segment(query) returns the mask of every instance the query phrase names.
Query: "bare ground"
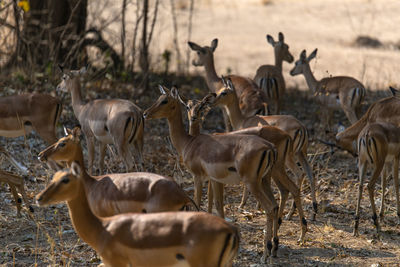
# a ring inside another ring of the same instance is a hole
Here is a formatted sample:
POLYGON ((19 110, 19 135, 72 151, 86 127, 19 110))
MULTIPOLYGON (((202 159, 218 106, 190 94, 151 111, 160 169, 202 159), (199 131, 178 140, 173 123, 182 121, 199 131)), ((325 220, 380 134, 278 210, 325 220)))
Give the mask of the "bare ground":
MULTIPOLYGON (((400 227, 397 223, 396 209, 392 180, 389 180, 389 192, 386 198, 386 209, 381 235, 377 236, 370 218, 371 212, 366 189, 364 193, 360 225, 360 237, 352 237, 352 222, 354 216, 358 181, 355 159, 343 152, 337 150, 332 154, 329 148, 315 141, 317 137, 330 139, 334 136, 330 133, 325 134, 318 120, 319 108, 307 92, 289 89, 288 96, 285 100, 285 113, 293 114, 307 125, 310 132, 310 147, 308 153, 317 180, 319 211, 316 222, 308 221, 307 243, 301 247, 297 242, 300 232, 297 214, 289 221, 284 221, 279 231, 280 245, 278 256, 272 263, 277 266, 358 266, 362 265, 375 266, 398 266, 400 261, 400 227)), ((100 264, 99 259, 94 251, 78 238, 71 225, 66 205, 62 204, 43 208, 36 207, 31 219, 25 210, 21 218, 16 217, 16 209, 6 185, 0 187, 1 204, 0 215, 0 266, 7 266, 60 266, 87 266, 100 264)), ((241 186, 226 187, 226 213, 228 218, 241 229, 241 242, 239 255, 235 262, 235 266, 257 266, 263 250, 263 230, 265 215, 256 209, 254 199, 250 198, 244 210, 238 210, 241 194, 241 186)), ((168 128, 165 120, 157 120, 146 123, 145 154, 146 170, 174 177, 192 195, 193 187, 191 178, 182 165, 178 163, 176 154, 168 139, 168 128)), ((29 167, 37 181, 30 179, 26 180, 29 196, 32 201, 35 195, 44 188, 51 172, 37 160, 36 155, 46 145, 35 135, 30 135, 25 143, 23 138, 1 140, 17 159, 29 167)), ((87 97, 109 97, 132 98, 132 87, 125 84, 92 82, 87 84, 87 97), (101 85, 101 90, 91 88, 101 85)), ((194 78, 176 79, 170 76, 168 80, 176 81, 180 86, 182 94, 189 98, 200 98, 206 93, 203 79, 194 78)), ((204 127, 206 132, 222 131, 222 121, 219 111, 213 111, 208 116, 204 127)), ((62 123, 71 128, 76 122, 69 106, 70 101, 69 96, 65 96, 64 101, 66 108, 62 116, 62 123)), ((137 99, 140 106, 146 109, 159 95, 155 88, 137 99)), ((108 171, 116 172, 123 169, 122 163, 108 156, 107 165, 108 171)), ((308 181, 303 187, 304 206, 308 216, 311 211, 308 181)), ((369 94, 368 103, 389 94, 383 91, 369 94)), ((335 121, 344 121, 344 114, 338 111, 335 115, 335 121)), ((2 83, 5 93, 12 93, 8 83, 2 83)), ((379 205, 381 188, 378 184, 376 201, 379 205)), ((10 169, 7 163, 3 160, 3 168, 10 169)), ((203 211, 207 199, 203 198, 203 211)))

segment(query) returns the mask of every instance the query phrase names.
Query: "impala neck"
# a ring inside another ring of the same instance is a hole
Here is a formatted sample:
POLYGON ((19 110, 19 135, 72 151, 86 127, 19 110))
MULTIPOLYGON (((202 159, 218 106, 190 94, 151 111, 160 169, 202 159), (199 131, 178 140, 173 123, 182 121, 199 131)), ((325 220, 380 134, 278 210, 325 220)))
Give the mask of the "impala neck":
POLYGON ((170 135, 171 141, 178 153, 181 155, 186 145, 191 139, 192 137, 188 135, 184 127, 180 105, 177 101, 175 104, 176 105, 175 112, 174 112, 167 118, 168 120, 170 135))
POLYGON ((309 64, 306 64, 304 68, 303 74, 306 80, 307 84, 309 88, 312 92, 316 92, 318 82, 312 72, 310 68, 309 64))
POLYGON ((75 145, 77 146, 76 148, 72 154, 70 158, 67 163, 70 167, 73 161, 78 161, 79 164, 85 172, 86 169, 85 168, 83 154, 81 145, 79 143, 75 145))
POLYGON ((282 73, 283 58, 281 54, 279 53, 274 53, 275 55, 275 66, 277 70, 279 70, 280 73, 282 73))
POLYGON ((237 97, 236 94, 234 94, 233 101, 225 106, 226 110, 233 128, 235 129, 233 130, 238 130, 242 128, 242 125, 245 119, 245 117, 242 113, 239 107, 239 102, 237 97))
POLYGON ((206 73, 207 84, 210 90, 210 91, 215 93, 218 88, 218 86, 221 82, 221 80, 218 76, 215 69, 214 60, 213 56, 212 55, 208 61, 207 59, 204 65, 206 73))
POLYGON ((201 121, 199 120, 195 120, 197 121, 190 121, 189 124, 189 135, 194 136, 196 136, 200 134, 201 125, 201 121))
POLYGON ((101 248, 97 245, 101 243, 101 238, 105 238, 101 234, 104 230, 101 220, 94 215, 90 209, 84 189, 82 183, 78 190, 78 196, 75 198, 67 202, 70 216, 73 225, 80 238, 87 243, 97 251, 101 251, 101 248))
POLYGON ((71 80, 70 88, 69 89, 71 93, 72 102, 72 106, 76 117, 79 118, 79 115, 84 104, 82 97, 81 91, 81 87, 79 77, 76 77, 71 80))

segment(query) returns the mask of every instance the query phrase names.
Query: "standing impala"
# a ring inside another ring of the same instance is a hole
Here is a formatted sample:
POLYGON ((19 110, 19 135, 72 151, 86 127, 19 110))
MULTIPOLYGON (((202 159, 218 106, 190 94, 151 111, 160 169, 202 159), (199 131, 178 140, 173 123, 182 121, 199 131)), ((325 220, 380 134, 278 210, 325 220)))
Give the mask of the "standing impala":
POLYGON ((99 255, 105 266, 121 267, 134 266, 172 266, 213 267, 230 267, 237 254, 239 242, 238 230, 222 219, 207 213, 191 212, 168 212, 149 214, 141 214, 127 213, 105 218, 95 216, 92 212, 88 202, 85 188, 82 181, 81 167, 74 161, 69 171, 61 171, 56 173, 51 182, 36 198, 39 205, 48 205, 66 201, 68 206, 70 217, 75 230, 83 241, 89 244, 99 255))
MULTIPOLYGON (((304 217, 300 196, 299 188, 290 180, 286 173, 284 165, 286 158, 290 156, 290 152, 292 149, 292 141, 289 135, 283 131, 275 127, 267 125, 262 125, 264 126, 252 127, 218 135, 224 135, 228 136, 233 135, 240 135, 244 134, 249 135, 256 135, 275 145, 277 152, 277 157, 271 173, 275 183, 278 187, 281 195, 278 216, 278 224, 281 225, 281 219, 289 191, 293 196, 299 211, 299 216, 301 228, 301 235, 299 241, 304 244, 305 237, 305 233, 307 230, 307 223, 304 217)), ((207 112, 210 105, 214 105, 216 103, 211 103, 212 100, 217 101, 213 97, 207 96, 196 105, 188 106, 188 116, 190 119, 190 130, 194 133, 199 133, 200 124, 207 112)), ((245 188, 240 206, 241 208, 247 199, 248 192, 245 188)), ((211 209, 210 204, 212 203, 209 195, 209 212, 211 209)), ((236 126, 235 122, 232 121, 232 126, 236 126)), ((232 89, 232 94, 236 97, 235 93, 232 89)), ((214 181, 211 186, 216 186, 214 181)), ((238 112, 240 113, 238 106, 237 108, 238 112)))
POLYGON ((167 118, 172 143, 188 169, 194 177, 195 191, 195 201, 199 206, 201 201, 201 190, 203 181, 211 179, 219 186, 213 186, 214 194, 218 196, 215 202, 219 215, 223 218, 222 184, 236 184, 243 182, 260 203, 267 216, 267 226, 264 243, 264 252, 261 260, 265 262, 269 255, 276 256, 279 242, 277 234, 278 228, 278 207, 269 183, 271 169, 275 161, 276 152, 272 144, 259 137, 252 135, 203 135, 191 136, 185 130, 183 124, 180 103, 180 98, 176 87, 170 90, 160 86, 161 95, 153 105, 144 112, 145 119, 167 118))
MULTIPOLYGON (((298 187, 301 188, 304 176, 297 165, 297 161, 300 162, 310 181, 311 193, 314 211, 312 219, 315 220, 315 216, 317 212, 317 203, 315 193, 315 183, 311 168, 308 163, 306 155, 308 146, 308 137, 307 130, 304 125, 300 123, 297 119, 292 116, 286 115, 258 116, 260 115, 246 117, 241 113, 238 107, 238 100, 234 90, 234 86, 229 79, 225 80, 224 87, 222 87, 218 93, 214 102, 215 105, 225 106, 229 117, 230 118, 234 129, 241 129, 261 125, 268 125, 276 127, 284 132, 279 134, 277 130, 273 128, 269 128, 271 132, 270 137, 266 134, 265 138, 276 145, 272 138, 272 136, 282 136, 287 133, 293 139, 293 149, 286 150, 287 156, 283 156, 282 161, 286 166, 290 168, 297 177, 298 187)), ((287 217, 290 218, 293 214, 296 202, 295 201, 287 217)), ((280 167, 284 169, 284 165, 280 167)))
POLYGON ((62 104, 58 99, 50 95, 34 93, 0 97, 0 136, 13 137, 24 136, 33 130, 37 132, 40 137, 50 144, 56 141, 56 125, 62 111, 62 104))
POLYGON ((356 122, 358 117, 357 116, 365 95, 365 87, 357 80, 351 77, 339 76, 324 78, 318 81, 314 76, 310 68, 309 62, 317 55, 317 49, 315 49, 307 58, 305 49, 301 52, 299 60, 295 61, 295 66, 290 73, 293 76, 303 74, 310 90, 321 104, 321 109, 324 113, 323 121, 327 122, 327 125, 330 126, 333 110, 341 108, 350 122, 352 124, 356 122))
POLYGON ((107 144, 114 144, 126 167, 126 171, 131 171, 133 168, 133 158, 129 148, 132 143, 137 150, 140 164, 142 164, 143 136, 144 123, 141 109, 130 101, 121 99, 99 99, 84 103, 81 94, 80 75, 86 72, 85 67, 78 71, 71 71, 63 74, 61 83, 57 87, 58 90, 69 91, 71 94, 73 111, 81 126, 86 138, 88 149, 88 169, 90 174, 92 172, 94 156, 94 150, 95 140, 99 141, 99 149, 100 155, 99 160, 100 174, 103 170, 104 166, 104 160, 107 144))
POLYGON ((81 180, 86 192, 89 205, 94 213, 98 216, 110 216, 126 212, 139 212, 148 213, 166 211, 176 211, 181 210, 188 204, 193 202, 174 180, 170 178, 152 173, 144 172, 140 172, 117 174, 111 174, 93 177, 87 174, 83 167, 84 163, 83 155, 80 140, 80 128, 75 127, 68 135, 39 153, 39 159, 43 161, 49 160, 53 160, 59 163, 66 162, 69 168, 73 162, 77 162, 82 166, 81 175, 81 180))
MULTIPOLYGON (((264 111, 264 104, 267 100, 265 95, 251 79, 235 75, 229 75, 236 88, 236 93, 240 100, 240 108, 243 114, 247 116, 263 113, 264 111)), ((214 62, 214 56, 213 54, 218 44, 218 39, 214 39, 211 43, 211 46, 201 46, 192 42, 187 42, 192 50, 196 51, 197 55, 197 60, 193 60, 193 66, 204 66, 206 73, 206 80, 210 91, 215 93, 218 89, 222 87, 222 81, 216 72, 214 62)))
POLYGON ((358 154, 359 179, 360 179, 354 227, 353 235, 358 236, 358 232, 360 209, 360 205, 365 177, 367 164, 370 164, 373 168, 373 172, 368 187, 369 197, 373 214, 372 217, 374 224, 378 233, 380 232, 380 227, 375 205, 374 190, 375 184, 381 173, 382 193, 380 215, 381 220, 384 214, 384 206, 386 183, 386 171, 382 171, 386 163, 386 168, 389 169, 391 163, 393 163, 393 176, 397 207, 397 214, 400 223, 399 179, 398 175, 399 169, 400 145, 400 128, 392 124, 381 122, 378 123, 370 123, 366 125, 360 133, 357 140, 358 154))
POLYGON ((275 61, 275 65, 263 65, 258 68, 255 75, 254 80, 265 93, 268 99, 272 100, 274 104, 274 114, 279 114, 286 87, 284 78, 282 72, 282 65, 283 61, 290 63, 292 63, 294 59, 292 55, 289 51, 289 47, 284 41, 284 36, 280 31, 278 38, 280 39, 276 42, 270 34, 266 36, 268 43, 270 43, 274 49, 275 61))

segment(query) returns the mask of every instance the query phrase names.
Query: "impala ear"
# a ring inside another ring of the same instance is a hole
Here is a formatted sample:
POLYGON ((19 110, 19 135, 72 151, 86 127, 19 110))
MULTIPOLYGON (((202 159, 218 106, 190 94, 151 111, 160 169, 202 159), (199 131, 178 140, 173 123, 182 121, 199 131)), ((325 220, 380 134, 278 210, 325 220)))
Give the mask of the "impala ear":
POLYGON ((389 88, 393 96, 398 96, 399 94, 399 90, 394 88, 395 87, 389 86, 389 88))
POLYGON ((235 91, 234 86, 230 78, 228 78, 227 82, 228 88, 234 91, 234 89, 235 91))
POLYGON ((218 39, 216 37, 211 43, 211 49, 213 53, 217 47, 218 43, 218 39))
POLYGON ((80 140, 81 132, 81 128, 77 126, 72 129, 74 130, 71 130, 71 134, 73 135, 74 139, 79 141, 80 140))
POLYGON ((284 36, 282 32, 279 32, 278 36, 279 40, 279 42, 284 43, 284 36))
POLYGON ((81 174, 81 167, 77 161, 73 161, 75 162, 72 162, 71 167, 70 169, 72 174, 75 176, 79 177, 81 174))
POLYGON ((276 44, 275 43, 274 39, 271 35, 267 34, 269 35, 266 35, 267 41, 269 43, 272 45, 276 44))
POLYGON ((222 74, 221 79, 222 82, 224 87, 227 87, 228 86, 226 80, 224 76, 222 74))
POLYGON ((306 50, 303 50, 300 55, 300 59, 302 60, 306 60, 307 56, 306 55, 306 50))
POLYGON ((58 64, 58 67, 62 74, 63 72, 64 74, 64 67, 60 64, 58 64))
POLYGON ((165 90, 166 88, 164 86, 160 85, 158 87, 161 94, 163 95, 167 94, 167 90, 165 90))
POLYGON ((178 99, 179 101, 179 95, 178 91, 176 87, 172 87, 170 92, 170 96, 174 98, 174 99, 178 99))
POLYGON ((308 56, 307 60, 308 62, 312 60, 312 59, 316 57, 318 49, 317 48, 308 56))
POLYGON ((64 135, 67 136, 71 133, 71 130, 67 128, 64 126, 63 127, 64 135))
POLYGON ((191 49, 195 51, 201 51, 202 49, 202 47, 197 44, 193 42, 189 41, 188 44, 191 49))

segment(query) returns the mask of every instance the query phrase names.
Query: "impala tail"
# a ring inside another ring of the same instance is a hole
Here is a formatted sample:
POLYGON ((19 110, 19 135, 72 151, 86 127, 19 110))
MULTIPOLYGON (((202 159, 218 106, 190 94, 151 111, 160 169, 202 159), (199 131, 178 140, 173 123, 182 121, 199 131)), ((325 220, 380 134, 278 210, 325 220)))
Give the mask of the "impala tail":
POLYGON ((293 140, 293 144, 294 152, 296 153, 301 151, 302 150, 305 143, 308 138, 308 133, 307 129, 303 128, 299 128, 295 133, 293 140))
POLYGON ((279 90, 277 80, 273 77, 263 77, 260 79, 260 83, 259 86, 263 92, 267 95, 268 99, 279 99, 279 90))

